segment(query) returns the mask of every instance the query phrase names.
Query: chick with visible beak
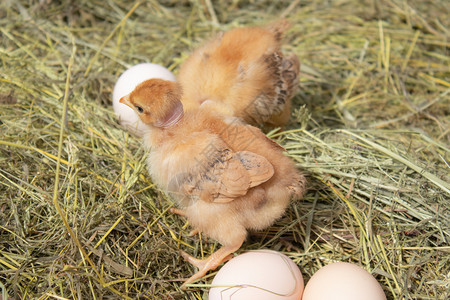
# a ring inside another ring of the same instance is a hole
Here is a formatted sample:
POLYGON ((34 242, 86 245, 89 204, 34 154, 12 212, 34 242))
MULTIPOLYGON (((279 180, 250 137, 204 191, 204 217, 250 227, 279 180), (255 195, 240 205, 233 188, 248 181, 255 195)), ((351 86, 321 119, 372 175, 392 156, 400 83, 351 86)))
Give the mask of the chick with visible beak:
POLYGON ((125 104, 134 110, 145 124, 154 126, 160 128, 168 128, 178 123, 182 118, 184 114, 183 106, 180 100, 181 96, 181 89, 177 83, 160 79, 150 79, 140 84, 129 94, 121 98, 118 102, 125 104), (155 101, 150 101, 147 99, 152 99, 155 101), (171 92, 166 93, 167 89, 171 92))

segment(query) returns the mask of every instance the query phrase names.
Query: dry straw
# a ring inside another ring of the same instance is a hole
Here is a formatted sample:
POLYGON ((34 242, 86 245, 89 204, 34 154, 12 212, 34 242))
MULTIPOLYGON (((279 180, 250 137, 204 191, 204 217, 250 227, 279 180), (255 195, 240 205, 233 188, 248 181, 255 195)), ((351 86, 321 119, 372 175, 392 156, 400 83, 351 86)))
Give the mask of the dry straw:
POLYGON ((218 31, 246 25, 262 25, 284 16, 294 24, 286 36, 285 51, 296 53, 302 62, 301 89, 294 99, 293 118, 284 132, 272 131, 267 134, 282 144, 301 169, 308 173, 310 190, 303 200, 291 204, 284 217, 266 231, 252 233, 240 251, 265 248, 281 251, 296 261, 306 280, 322 266, 334 261, 352 262, 363 267, 376 277, 390 299, 448 299, 450 286, 449 153, 450 104, 449 9, 447 1, 357 0, 329 1, 99 1, 6 1, 0 2, 0 289, 3 299, 205 299, 213 273, 183 292, 179 285, 196 270, 179 258, 179 248, 199 257, 208 255, 220 246, 202 236, 189 236, 189 226, 183 219, 168 212, 173 201, 152 184, 145 167, 145 152, 139 141, 119 128, 111 108, 111 91, 120 73, 133 64, 151 61, 168 67, 175 72, 193 48, 218 31))

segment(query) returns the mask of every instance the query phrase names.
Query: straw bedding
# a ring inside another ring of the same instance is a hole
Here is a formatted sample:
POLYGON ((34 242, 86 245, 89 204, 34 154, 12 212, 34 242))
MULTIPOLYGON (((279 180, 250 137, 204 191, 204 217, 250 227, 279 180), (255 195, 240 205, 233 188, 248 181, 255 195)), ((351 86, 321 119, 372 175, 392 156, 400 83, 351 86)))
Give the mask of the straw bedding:
POLYGON ((111 92, 117 78, 127 68, 137 63, 150 61, 167 67, 175 73, 192 50, 215 33, 240 26, 263 25, 284 16, 294 24, 286 36, 285 52, 296 52, 302 63, 301 89, 295 97, 291 121, 284 131, 266 133, 284 146, 300 168, 308 175, 309 191, 304 199, 291 204, 284 217, 265 231, 252 233, 238 253, 253 249, 267 248, 283 252, 297 263, 307 281, 320 267, 334 261, 357 263, 373 274, 383 287, 389 299, 447 299, 449 295, 450 258, 449 197, 450 60, 449 55, 449 9, 447 1, 353 0, 331 1, 95 1, 6 1, 0 2, 0 289, 3 299, 206 299, 213 273, 183 292, 179 285, 196 270, 180 258, 177 250, 182 249, 198 257, 207 256, 220 246, 202 236, 189 237, 189 225, 181 218, 168 213, 174 202, 152 184, 145 167, 145 151, 137 138, 128 135, 117 123, 111 104, 111 92))

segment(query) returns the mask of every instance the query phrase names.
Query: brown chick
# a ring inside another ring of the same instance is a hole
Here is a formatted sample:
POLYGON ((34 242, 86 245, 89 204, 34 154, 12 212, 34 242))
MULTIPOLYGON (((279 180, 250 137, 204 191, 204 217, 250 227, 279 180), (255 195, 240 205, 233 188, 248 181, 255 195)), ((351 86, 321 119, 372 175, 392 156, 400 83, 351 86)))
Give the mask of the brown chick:
POLYGON ((291 159, 284 155, 282 147, 265 136, 260 130, 233 117, 225 117, 213 111, 200 107, 184 113, 182 106, 182 91, 177 83, 158 79, 150 79, 138 85, 134 91, 120 100, 135 110, 142 121, 152 128, 144 137, 144 143, 149 149, 148 166, 149 172, 154 182, 173 196, 181 210, 175 210, 186 216, 190 223, 195 229, 220 242, 224 246, 204 260, 199 260, 182 251, 182 256, 188 261, 199 268, 198 272, 188 279, 183 286, 204 276, 209 270, 213 270, 229 257, 231 253, 239 249, 247 235, 247 230, 260 230, 269 226, 284 213, 290 199, 301 197, 305 190, 305 178, 296 168, 291 159))
POLYGON ((247 27, 239 28, 220 34, 213 40, 194 51, 181 67, 177 79, 184 91, 183 102, 186 112, 201 105, 207 105, 225 115, 239 117, 249 124, 257 126, 266 125, 273 127, 283 126, 289 121, 291 100, 298 86, 298 78, 300 66, 299 60, 295 54, 285 58, 280 50, 283 32, 290 26, 287 21, 283 20, 266 27, 247 27))

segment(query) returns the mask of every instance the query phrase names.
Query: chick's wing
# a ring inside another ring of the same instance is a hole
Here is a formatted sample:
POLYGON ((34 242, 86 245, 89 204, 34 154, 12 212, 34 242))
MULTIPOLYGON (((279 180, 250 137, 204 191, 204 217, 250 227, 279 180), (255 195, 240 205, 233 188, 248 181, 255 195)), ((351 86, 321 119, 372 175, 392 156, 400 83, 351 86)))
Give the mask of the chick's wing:
POLYGON ((274 169, 271 163, 264 157, 248 151, 233 152, 227 148, 217 149, 211 157, 202 159, 195 173, 191 173, 187 178, 183 186, 184 191, 193 196, 197 196, 203 201, 219 203, 226 203, 246 194, 250 188, 254 187, 263 183, 270 179, 274 173, 274 169))

